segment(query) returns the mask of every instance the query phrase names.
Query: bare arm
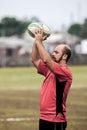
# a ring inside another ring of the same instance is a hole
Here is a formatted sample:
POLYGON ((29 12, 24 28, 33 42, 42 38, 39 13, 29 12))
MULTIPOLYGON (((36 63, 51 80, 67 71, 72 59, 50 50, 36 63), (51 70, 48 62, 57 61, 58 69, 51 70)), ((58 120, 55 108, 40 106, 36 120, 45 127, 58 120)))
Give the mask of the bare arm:
POLYGON ((36 68, 37 68, 39 64, 40 58, 36 44, 34 42, 32 50, 32 61, 36 68))
POLYGON ((50 55, 46 50, 44 47, 42 42, 44 38, 43 35, 43 33, 40 29, 39 31, 37 30, 35 34, 35 41, 38 51, 39 54, 44 63, 46 64, 51 71, 53 71, 54 67, 54 63, 50 55))

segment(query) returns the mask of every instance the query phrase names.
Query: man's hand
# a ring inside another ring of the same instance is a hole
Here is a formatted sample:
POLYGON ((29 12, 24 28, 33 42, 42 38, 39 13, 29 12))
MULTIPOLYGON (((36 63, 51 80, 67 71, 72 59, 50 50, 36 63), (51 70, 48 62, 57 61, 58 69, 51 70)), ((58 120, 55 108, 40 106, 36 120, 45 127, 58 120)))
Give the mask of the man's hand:
POLYGON ((43 30, 41 29, 36 29, 34 33, 35 37, 35 41, 36 41, 43 43, 41 42, 47 39, 47 37, 43 35, 43 30))

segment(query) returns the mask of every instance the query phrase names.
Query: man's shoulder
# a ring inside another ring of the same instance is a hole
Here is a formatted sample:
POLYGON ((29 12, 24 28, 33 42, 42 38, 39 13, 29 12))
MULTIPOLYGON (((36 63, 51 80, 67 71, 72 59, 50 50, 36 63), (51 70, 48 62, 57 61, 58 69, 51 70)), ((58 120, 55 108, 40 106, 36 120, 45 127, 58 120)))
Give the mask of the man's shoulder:
POLYGON ((60 65, 62 64, 55 63, 54 68, 55 66, 54 70, 58 73, 60 72, 60 74, 64 74, 60 76, 63 76, 64 75, 72 79, 72 73, 68 66, 60 65))

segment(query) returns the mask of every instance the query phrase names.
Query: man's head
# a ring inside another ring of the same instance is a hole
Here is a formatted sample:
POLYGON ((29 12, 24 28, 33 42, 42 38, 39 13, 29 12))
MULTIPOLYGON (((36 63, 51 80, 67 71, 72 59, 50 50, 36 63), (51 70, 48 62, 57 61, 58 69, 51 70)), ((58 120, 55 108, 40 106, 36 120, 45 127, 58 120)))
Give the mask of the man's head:
POLYGON ((52 54, 52 56, 53 60, 59 63, 62 62, 66 62, 67 63, 71 55, 71 50, 69 46, 65 44, 59 44, 54 50, 52 54))

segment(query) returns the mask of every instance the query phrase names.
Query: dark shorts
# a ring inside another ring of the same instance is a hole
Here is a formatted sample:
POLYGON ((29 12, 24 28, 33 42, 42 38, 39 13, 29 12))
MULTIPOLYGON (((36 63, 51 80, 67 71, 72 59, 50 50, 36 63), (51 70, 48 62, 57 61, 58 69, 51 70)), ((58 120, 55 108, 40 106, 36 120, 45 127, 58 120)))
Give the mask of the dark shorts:
POLYGON ((40 119, 39 122, 39 130, 65 130, 67 125, 67 122, 61 122, 63 123, 55 122, 51 122, 40 119))

